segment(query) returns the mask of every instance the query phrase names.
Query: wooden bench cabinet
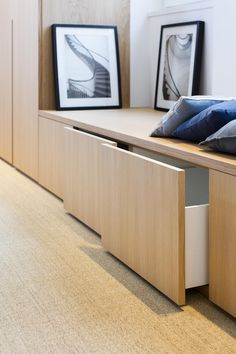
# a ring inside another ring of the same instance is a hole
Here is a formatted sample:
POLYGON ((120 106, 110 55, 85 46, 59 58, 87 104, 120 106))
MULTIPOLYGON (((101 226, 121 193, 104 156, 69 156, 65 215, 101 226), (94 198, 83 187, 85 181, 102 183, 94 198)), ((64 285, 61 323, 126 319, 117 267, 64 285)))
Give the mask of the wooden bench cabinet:
MULTIPOLYGON (((104 248, 121 260, 180 306, 185 303, 185 289, 206 284, 208 284, 208 170, 189 166, 181 168, 107 145, 102 145, 103 163, 102 188, 103 192, 102 229, 102 243, 104 248)), ((174 165, 179 164, 175 160, 174 165)))
POLYGON ((174 139, 150 138, 150 133, 164 114, 150 109, 124 109, 118 110, 67 112, 40 111, 41 116, 62 124, 67 124, 90 133, 88 134, 76 131, 71 135, 74 144, 80 134, 89 139, 87 144, 70 145, 66 153, 72 156, 67 168, 63 170, 68 181, 66 201, 68 210, 71 202, 71 213, 91 227, 92 215, 96 215, 91 204, 96 203, 97 215, 102 215, 102 223, 98 229, 101 234, 104 247, 177 303, 182 305, 185 301, 185 288, 206 284, 208 272, 208 254, 209 256, 209 291, 211 300, 236 318, 235 286, 236 282, 236 258, 234 254, 236 247, 235 201, 236 197, 236 157, 229 155, 216 153, 204 150, 196 144, 174 139), (102 174, 100 187, 103 191, 103 202, 97 203, 97 192, 93 195, 88 191, 90 187, 100 189, 91 182, 81 183, 80 171, 90 178, 99 175, 96 167, 89 167, 88 158, 91 157, 90 161, 96 161, 96 153, 102 160, 102 174), (99 155, 94 144, 94 152, 86 148, 96 138, 92 134, 100 135, 113 140, 125 143, 132 147, 133 153, 118 149, 113 146, 102 146, 99 140, 99 155), (209 170, 209 252, 207 243, 208 225, 207 174, 209 170), (84 218, 78 208, 82 208, 84 199, 89 218, 84 218), (67 170, 72 172, 74 176, 71 182, 67 170), (87 186, 78 193, 78 185, 87 186), (204 169, 190 168, 189 163, 204 169), (189 189, 196 194, 189 197, 189 189), (81 157, 77 160, 79 145, 81 157), (203 173, 205 182, 198 176, 203 173), (186 161, 180 163, 176 159, 186 161))

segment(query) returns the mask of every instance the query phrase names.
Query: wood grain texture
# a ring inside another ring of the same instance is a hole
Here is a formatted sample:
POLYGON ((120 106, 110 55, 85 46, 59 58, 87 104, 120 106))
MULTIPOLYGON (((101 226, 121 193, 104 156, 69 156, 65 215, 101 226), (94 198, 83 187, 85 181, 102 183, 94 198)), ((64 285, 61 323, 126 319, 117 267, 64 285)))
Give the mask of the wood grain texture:
POLYGON ((184 262, 184 196, 185 175, 183 170, 160 163, 107 145, 103 145, 103 173, 102 181, 103 185, 102 222, 102 243, 105 248, 139 274, 180 306, 185 303, 184 262))
POLYGON ((117 144, 110 141, 69 128, 65 130, 65 160, 64 177, 65 183, 64 188, 64 206, 66 210, 98 233, 101 234, 101 152, 101 147, 102 143, 109 143, 113 145, 117 144))
POLYGON ((13 22, 12 7, 12 1, 8 1, 6 2, 0 1, 0 16, 1 28, 0 35, 1 51, 0 80, 0 157, 7 161, 7 162, 12 163, 12 95, 12 26, 13 22))
POLYGON ((129 6, 130 0, 88 0, 42 0, 42 12, 41 35, 40 74, 41 78, 40 93, 40 109, 55 109, 55 93, 53 73, 52 47, 51 38, 51 31, 50 26, 55 23, 76 24, 94 24, 117 25, 118 29, 121 69, 123 106, 128 107, 130 98, 129 84, 130 80, 129 63, 129 10, 129 6))
POLYGON ((129 109, 73 112, 41 111, 39 115, 56 120, 65 124, 69 124, 88 131, 105 136, 109 138, 152 151, 189 162, 200 166, 209 168, 231 174, 236 176, 236 157, 232 155, 228 155, 207 151, 201 148, 198 144, 194 144, 177 139, 161 138, 151 138, 150 134, 156 127, 163 116, 163 112, 154 111, 153 109, 142 109, 133 108, 129 109))
POLYGON ((215 171, 210 170, 210 217, 209 221, 210 227, 210 237, 209 241, 210 259, 209 265, 210 269, 209 290, 209 296, 211 301, 212 301, 235 317, 236 317, 236 261, 235 253, 236 247, 236 220, 235 216, 236 200, 236 177, 215 171))
POLYGON ((67 125, 50 120, 39 117, 39 183, 44 187, 62 199, 64 194, 64 175, 65 171, 64 164, 64 129, 67 125))
POLYGON ((38 180, 38 0, 23 0, 21 1, 15 1, 13 48, 14 52, 13 58, 13 80, 14 84, 13 91, 13 112, 14 117, 13 132, 14 147, 13 152, 13 162, 16 167, 32 178, 38 180))

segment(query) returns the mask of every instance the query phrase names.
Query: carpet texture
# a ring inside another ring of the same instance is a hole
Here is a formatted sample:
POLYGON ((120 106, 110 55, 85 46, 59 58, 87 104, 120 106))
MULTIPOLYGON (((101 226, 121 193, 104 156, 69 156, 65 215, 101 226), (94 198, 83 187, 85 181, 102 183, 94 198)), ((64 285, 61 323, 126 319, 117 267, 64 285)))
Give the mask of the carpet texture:
POLYGON ((64 212, 62 202, 8 165, 0 160, 0 354, 27 353, 55 353, 59 354, 86 353, 111 353, 204 354, 218 354, 236 353, 236 321, 211 303, 196 291, 189 292, 187 296, 187 305, 179 308, 151 286, 113 257, 103 250, 99 237, 75 219, 64 212))

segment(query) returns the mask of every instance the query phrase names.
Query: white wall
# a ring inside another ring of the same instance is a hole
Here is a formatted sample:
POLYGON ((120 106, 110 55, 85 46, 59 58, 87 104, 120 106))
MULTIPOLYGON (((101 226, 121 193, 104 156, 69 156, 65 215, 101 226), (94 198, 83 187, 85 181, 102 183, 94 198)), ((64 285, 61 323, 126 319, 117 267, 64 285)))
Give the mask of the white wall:
POLYGON ((178 11, 170 13, 170 9, 165 12, 161 11, 156 11, 161 0, 131 0, 131 107, 154 107, 154 102, 155 86, 156 82, 157 64, 161 25, 175 23, 200 20, 205 21, 205 35, 203 53, 203 63, 201 73, 200 94, 212 94, 212 72, 213 50, 213 8, 197 9, 197 6, 193 5, 186 10, 186 6, 182 6, 182 11, 178 11), (155 11, 151 16, 150 11, 155 11))
MULTIPOLYGON (((130 23, 130 33, 131 37, 130 46, 130 80, 131 102, 131 107, 142 107, 149 106, 149 103, 151 94, 151 90, 149 74, 149 60, 148 55, 149 47, 148 43, 149 33, 149 20, 147 16, 147 12, 156 10, 158 7, 158 0, 131 0, 130 3, 131 8, 130 9, 131 16, 130 23)), ((159 4, 162 2, 159 0, 159 4)))
POLYGON ((213 86, 212 84, 213 94, 227 95, 236 97, 236 38, 235 40, 236 32, 236 22, 235 18, 236 10, 236 0, 215 0, 213 36, 214 37, 213 76, 213 86))

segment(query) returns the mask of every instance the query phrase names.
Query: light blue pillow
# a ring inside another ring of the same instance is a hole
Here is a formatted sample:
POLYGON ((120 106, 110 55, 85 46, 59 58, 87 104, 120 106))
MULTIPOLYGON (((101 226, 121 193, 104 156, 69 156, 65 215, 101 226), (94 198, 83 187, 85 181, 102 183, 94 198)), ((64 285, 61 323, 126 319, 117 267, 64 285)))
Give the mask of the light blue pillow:
POLYGON ((232 101, 229 101, 216 104, 209 107, 190 119, 181 124, 171 135, 180 139, 189 140, 195 142, 199 142, 204 140, 210 135, 214 133, 227 123, 235 119, 236 119, 236 100, 232 101))
POLYGON ((220 152, 232 154, 236 155, 236 119, 230 122, 224 126, 216 132, 208 137, 207 138, 206 140, 200 143, 201 146, 209 148, 220 152))
POLYGON ((226 101, 232 100, 234 98, 225 98, 209 96, 181 96, 179 100, 175 104, 172 109, 169 110, 163 117, 160 125, 152 132, 151 137, 170 137, 176 128, 185 121, 189 119, 210 106, 219 103, 226 101))

